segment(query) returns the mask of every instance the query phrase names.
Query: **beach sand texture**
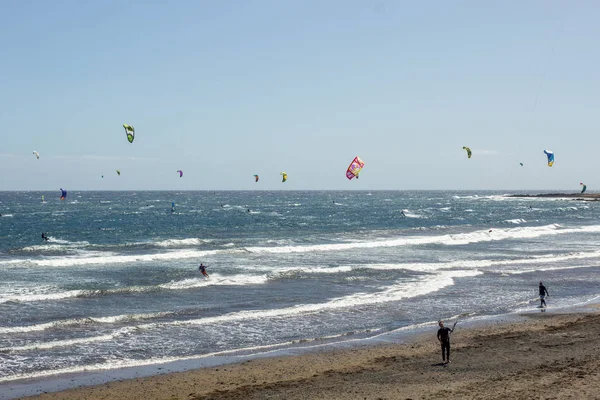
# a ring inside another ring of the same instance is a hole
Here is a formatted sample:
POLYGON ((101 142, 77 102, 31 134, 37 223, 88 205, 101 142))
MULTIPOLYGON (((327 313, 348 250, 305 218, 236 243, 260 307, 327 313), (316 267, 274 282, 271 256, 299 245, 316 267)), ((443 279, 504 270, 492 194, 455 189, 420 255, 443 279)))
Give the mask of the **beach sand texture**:
POLYGON ((253 360, 238 364, 111 383, 31 397, 38 399, 215 399, 430 399, 451 397, 457 399, 600 399, 600 339, 600 314, 595 312, 567 314, 548 313, 528 314, 526 321, 507 323, 492 323, 482 327, 462 328, 459 324, 452 338, 452 364, 443 367, 434 325, 431 333, 408 343, 319 352, 304 355, 253 360))

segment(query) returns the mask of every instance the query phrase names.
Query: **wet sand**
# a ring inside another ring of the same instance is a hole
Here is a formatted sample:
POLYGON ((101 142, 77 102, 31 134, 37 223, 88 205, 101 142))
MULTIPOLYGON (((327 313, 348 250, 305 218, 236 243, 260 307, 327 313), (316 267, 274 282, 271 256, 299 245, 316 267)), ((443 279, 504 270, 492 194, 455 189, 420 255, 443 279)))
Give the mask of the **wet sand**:
POLYGON ((452 338, 452 363, 446 366, 441 364, 441 352, 435 336, 437 326, 431 326, 431 334, 424 335, 408 343, 320 352, 302 355, 251 360, 243 363, 117 382, 31 397, 37 399, 215 399, 288 399, 433 399, 449 396, 458 399, 600 399, 600 313, 592 307, 589 313, 555 314, 551 312, 528 314, 524 321, 503 324, 493 323, 482 327, 464 328, 459 324, 452 338))

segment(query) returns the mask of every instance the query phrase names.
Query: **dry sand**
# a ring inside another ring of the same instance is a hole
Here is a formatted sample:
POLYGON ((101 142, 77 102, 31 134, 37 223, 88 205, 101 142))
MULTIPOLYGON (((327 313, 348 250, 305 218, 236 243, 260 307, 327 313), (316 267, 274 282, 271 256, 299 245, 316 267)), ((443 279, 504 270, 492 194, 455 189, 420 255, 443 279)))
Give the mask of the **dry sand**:
POLYGON ((457 328, 452 339, 452 363, 447 366, 441 365, 441 354, 436 338, 436 327, 432 327, 432 332, 410 343, 339 350, 296 356, 253 360, 238 364, 131 380, 41 395, 33 398, 46 399, 246 399, 429 399, 449 397, 456 399, 600 399, 600 314, 591 310, 585 314, 556 314, 548 313, 530 314, 524 322, 497 324, 474 328, 457 328))

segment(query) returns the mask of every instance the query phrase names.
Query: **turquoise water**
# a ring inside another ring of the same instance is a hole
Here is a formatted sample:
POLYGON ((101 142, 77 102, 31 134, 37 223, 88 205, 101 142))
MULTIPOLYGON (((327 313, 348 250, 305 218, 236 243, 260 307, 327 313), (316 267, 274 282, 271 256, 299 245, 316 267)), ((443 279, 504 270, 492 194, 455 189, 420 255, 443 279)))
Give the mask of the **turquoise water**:
POLYGON ((465 319, 534 309, 537 304, 537 283, 543 279, 550 293, 549 307, 567 307, 593 300, 599 295, 600 226, 599 203, 564 200, 507 198, 501 192, 330 192, 70 192, 64 202, 51 192, 0 192, 0 383, 67 372, 102 370, 241 351, 254 352, 309 342, 340 341, 379 334, 451 317, 465 319), (208 265, 209 280, 197 272, 200 261, 208 265), (42 241, 41 232, 47 232, 50 240, 42 241))

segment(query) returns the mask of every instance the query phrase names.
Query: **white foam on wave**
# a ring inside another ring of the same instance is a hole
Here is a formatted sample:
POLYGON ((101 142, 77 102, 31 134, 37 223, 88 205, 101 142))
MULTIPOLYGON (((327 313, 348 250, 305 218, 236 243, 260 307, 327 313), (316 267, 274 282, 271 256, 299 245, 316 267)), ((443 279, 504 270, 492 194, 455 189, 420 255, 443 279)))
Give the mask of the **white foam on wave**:
MULTIPOLYGON (((466 270, 478 270, 498 266, 523 265, 528 265, 535 264, 541 266, 533 270, 518 270, 490 269, 489 272, 515 273, 521 273, 530 272, 536 270, 567 269, 572 267, 551 267, 550 264, 572 260, 591 259, 600 258, 600 251, 594 251, 583 253, 573 253, 557 255, 552 254, 548 255, 539 255, 525 258, 506 260, 492 260, 488 259, 480 260, 459 260, 447 262, 425 263, 407 263, 369 264, 361 265, 356 268, 361 268, 379 270, 407 270, 419 272, 433 272, 443 270, 461 269, 466 270)), ((592 267, 595 265, 589 265, 586 267, 592 267)))
POLYGON ((34 302, 39 301, 58 300, 80 296, 85 291, 79 290, 71 290, 67 291, 55 292, 42 293, 34 292, 18 294, 12 293, 6 293, 0 294, 0 304, 10 302, 34 302))
POLYGON ((405 210, 402 210, 402 214, 407 218, 425 218, 421 215, 416 213, 414 213, 407 209, 403 209, 405 210))
POLYGON ((559 266, 550 266, 540 265, 540 268, 534 268, 514 270, 505 270, 497 271, 503 274, 510 275, 517 275, 534 272, 539 271, 547 272, 548 271, 556 271, 574 269, 580 269, 593 267, 597 267, 597 265, 592 266, 590 265, 581 265, 559 266))
POLYGON ((8 302, 20 302, 24 303, 29 302, 56 300, 78 297, 90 297, 129 293, 137 293, 150 292, 158 290, 183 290, 192 288, 221 285, 224 286, 234 286, 264 284, 268 281, 268 276, 264 275, 249 275, 245 274, 226 276, 212 273, 208 280, 202 277, 185 279, 153 286, 130 286, 113 289, 85 290, 76 290, 60 291, 56 288, 47 287, 42 289, 38 288, 23 288, 16 292, 16 291, 0 294, 0 304, 8 302))
POLYGON ((466 233, 420 236, 407 236, 391 239, 364 241, 356 241, 328 244, 300 245, 295 246, 284 242, 275 242, 276 246, 256 246, 238 249, 234 248, 217 250, 204 250, 186 249, 176 250, 160 253, 132 255, 120 255, 112 253, 88 253, 77 256, 59 256, 42 259, 25 259, 20 262, 47 267, 64 267, 82 265, 106 265, 128 263, 159 261, 167 261, 199 258, 217 254, 244 252, 263 254, 278 254, 343 251, 355 249, 362 249, 424 245, 429 244, 438 244, 452 246, 494 241, 535 238, 543 236, 579 233, 600 233, 600 225, 587 226, 575 228, 564 228, 556 224, 542 226, 494 229, 490 231, 486 230, 479 230, 466 233))
POLYGON ((290 275, 301 274, 334 274, 341 273, 350 272, 355 268, 347 265, 348 266, 324 267, 270 267, 260 266, 252 267, 253 271, 267 271, 271 273, 273 277, 289 277, 290 275))
POLYGON ((366 305, 392 302, 424 295, 440 290, 445 287, 453 285, 455 278, 477 276, 483 272, 473 270, 469 271, 461 270, 443 271, 406 282, 401 280, 376 293, 357 293, 332 299, 324 303, 312 304, 301 304, 291 307, 279 309, 239 311, 219 316, 197 319, 146 324, 136 326, 141 329, 152 329, 164 326, 203 325, 225 323, 236 321, 310 314, 330 310, 356 307, 356 304, 366 305))
POLYGON ((536 238, 541 236, 574 233, 600 233, 600 226, 596 225, 577 228, 561 228, 558 224, 544 225, 546 226, 499 229, 494 229, 491 233, 487 230, 480 230, 467 233, 438 235, 440 236, 411 236, 394 239, 374 241, 313 245, 270 247, 246 247, 247 251, 260 254, 265 253, 279 254, 284 253, 299 253, 337 251, 356 249, 391 247, 431 244, 454 245, 462 245, 483 242, 517 239, 536 238))
POLYGON ((56 329, 67 328, 73 326, 78 326, 90 324, 113 324, 132 321, 141 320, 153 319, 165 317, 176 314, 176 312, 171 311, 167 312, 162 312, 139 314, 127 314, 112 316, 79 318, 54 321, 46 323, 24 326, 4 327, 0 327, 0 334, 5 334, 31 332, 42 331, 50 329, 56 329))
POLYGON ((71 242, 66 240, 57 239, 51 236, 50 236, 48 241, 42 243, 44 244, 23 247, 19 250, 26 252, 34 252, 45 251, 49 252, 56 251, 62 251, 70 249, 74 249, 87 247, 91 244, 86 241, 71 242))
POLYGON ((512 219, 506 220, 503 222, 515 224, 527 223, 527 221, 523 219, 519 218, 517 219, 512 219))
POLYGON ((189 246, 193 246, 200 245, 212 242, 211 239, 187 238, 185 239, 168 239, 159 241, 152 244, 159 247, 174 247, 189 246))
POLYGON ((0 348, 0 353, 7 353, 24 352, 34 350, 43 350, 61 347, 66 347, 95 342, 112 340, 120 336, 128 334, 136 328, 126 327, 118 330, 110 334, 83 338, 61 340, 46 342, 39 342, 30 344, 23 346, 17 346, 2 348, 0 348))
POLYGON ((257 284, 263 284, 268 281, 268 277, 265 275, 239 275, 223 276, 215 273, 211 273, 208 279, 202 278, 191 278, 178 281, 174 281, 159 285, 162 289, 177 290, 219 285, 228 285, 235 286, 257 284))
POLYGON ((52 267, 62 267, 82 265, 104 265, 128 263, 141 262, 173 260, 197 258, 215 254, 219 252, 215 250, 200 251, 196 250, 181 250, 163 253, 132 255, 100 255, 91 257, 87 256, 83 257, 56 257, 40 260, 33 259, 25 260, 39 266, 52 267))

